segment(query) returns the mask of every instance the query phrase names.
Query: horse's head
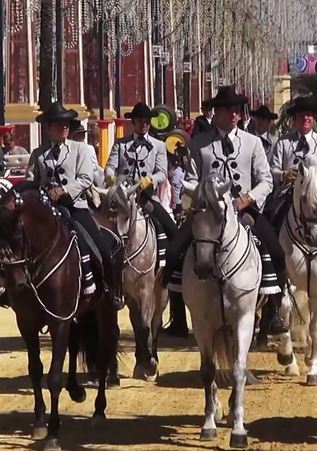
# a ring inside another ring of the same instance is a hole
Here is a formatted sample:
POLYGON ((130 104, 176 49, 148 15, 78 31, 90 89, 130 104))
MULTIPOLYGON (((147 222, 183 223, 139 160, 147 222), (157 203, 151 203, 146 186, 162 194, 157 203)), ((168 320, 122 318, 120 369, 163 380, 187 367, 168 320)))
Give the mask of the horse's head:
POLYGON ((311 165, 307 167, 302 163, 300 163, 297 177, 294 184, 293 203, 295 211, 295 214, 299 221, 300 233, 309 246, 317 247, 317 165, 311 165))
POLYGON ((227 221, 227 212, 228 208, 233 208, 229 193, 231 183, 225 183, 218 178, 211 176, 199 184, 193 193, 192 202, 192 210, 193 216, 192 229, 194 240, 193 244, 194 248, 194 271, 200 279, 205 279, 214 274, 215 268, 215 258, 222 245, 227 221))
POLYGON ((131 229, 131 219, 135 218, 137 206, 135 196, 138 189, 138 184, 132 186, 127 183, 125 178, 119 177, 118 178, 115 185, 109 188, 105 197, 104 208, 107 216, 112 216, 115 218, 117 230, 121 237, 128 236, 129 232, 131 229))

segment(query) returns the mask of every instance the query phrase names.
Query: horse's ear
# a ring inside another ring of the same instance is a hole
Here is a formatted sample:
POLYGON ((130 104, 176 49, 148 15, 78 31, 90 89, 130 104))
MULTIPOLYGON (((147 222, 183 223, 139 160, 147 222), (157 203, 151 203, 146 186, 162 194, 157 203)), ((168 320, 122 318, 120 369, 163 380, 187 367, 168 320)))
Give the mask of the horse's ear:
POLYGON ((300 162, 298 166, 298 170, 300 174, 300 175, 305 176, 307 175, 308 170, 306 166, 305 166, 303 162, 300 162))
POLYGON ((219 199, 223 198, 224 194, 228 192, 231 189, 232 183, 233 182, 229 181, 222 184, 217 187, 218 196, 218 200, 219 199))
POLYGON ((183 184, 184 192, 185 194, 191 198, 192 198, 197 185, 194 184, 190 182, 183 180, 181 180, 182 186, 183 184))
POLYGON ((136 192, 139 187, 139 184, 137 183, 127 188, 126 192, 127 196, 127 198, 129 198, 136 192))

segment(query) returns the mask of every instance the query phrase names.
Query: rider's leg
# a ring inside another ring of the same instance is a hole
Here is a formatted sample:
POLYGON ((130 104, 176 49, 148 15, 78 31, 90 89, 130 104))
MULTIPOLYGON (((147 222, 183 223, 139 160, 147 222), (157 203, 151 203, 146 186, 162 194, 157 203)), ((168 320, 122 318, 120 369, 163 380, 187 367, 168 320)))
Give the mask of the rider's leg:
POLYGON ((85 229, 89 233, 101 254, 103 260, 104 274, 105 279, 107 286, 111 291, 110 296, 116 305, 118 300, 114 299, 114 294, 112 291, 116 289, 114 285, 113 262, 112 262, 110 246, 108 242, 102 237, 100 232, 91 214, 88 209, 84 209, 72 208, 70 211, 73 220, 78 221, 85 229))
POLYGON ((177 231, 177 227, 175 222, 163 206, 158 202, 153 199, 146 197, 141 198, 141 203, 149 215, 152 216, 153 214, 153 219, 159 222, 163 228, 168 240, 169 241, 173 240, 175 235, 177 231))
POLYGON ((170 312, 171 324, 163 331, 166 333, 173 336, 180 337, 188 337, 188 329, 186 317, 186 311, 182 293, 177 292, 175 291, 169 290, 170 312))
POLYGON ((255 221, 254 229, 257 236, 265 245, 270 255, 273 266, 277 275, 279 285, 282 291, 282 293, 271 294, 268 298, 270 316, 269 329, 269 333, 275 335, 288 332, 288 327, 280 317, 279 314, 279 309, 281 305, 281 301, 287 281, 287 276, 284 252, 272 227, 265 217, 260 214, 252 214, 255 221))

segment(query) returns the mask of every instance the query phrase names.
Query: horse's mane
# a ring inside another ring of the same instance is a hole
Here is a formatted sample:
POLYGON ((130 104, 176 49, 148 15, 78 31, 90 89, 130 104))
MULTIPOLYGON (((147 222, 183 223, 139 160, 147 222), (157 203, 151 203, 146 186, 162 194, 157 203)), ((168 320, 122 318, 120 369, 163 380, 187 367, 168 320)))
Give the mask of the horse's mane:
POLYGON ((109 211, 113 205, 118 209, 123 211, 125 214, 129 215, 129 207, 127 201, 127 199, 121 186, 122 183, 126 182, 127 178, 124 176, 119 176, 117 179, 115 184, 110 188, 105 196, 104 207, 109 211))
POLYGON ((310 205, 317 206, 317 165, 313 164, 315 165, 310 165, 307 169, 306 175, 303 181, 302 191, 306 193, 306 196, 308 201, 310 205))

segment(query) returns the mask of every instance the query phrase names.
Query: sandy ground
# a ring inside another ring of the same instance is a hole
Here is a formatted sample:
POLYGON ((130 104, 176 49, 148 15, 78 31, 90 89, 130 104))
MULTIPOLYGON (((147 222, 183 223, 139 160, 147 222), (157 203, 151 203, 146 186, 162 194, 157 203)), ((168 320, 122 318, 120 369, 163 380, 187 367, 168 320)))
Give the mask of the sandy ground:
MULTIPOLYGON (((224 425, 218 429, 218 437, 212 442, 199 442, 199 433, 202 422, 204 397, 198 372, 199 354, 192 335, 187 339, 174 339, 163 337, 160 342, 160 376, 157 383, 147 383, 131 379, 133 364, 133 341, 126 308, 120 315, 122 335, 122 346, 125 352, 120 363, 121 388, 108 391, 107 424, 100 430, 91 429, 90 421, 96 389, 89 387, 86 401, 82 404, 75 404, 70 400, 66 391, 61 394, 60 411, 62 415, 61 437, 63 450, 114 450, 162 451, 229 450, 230 431, 224 425)), ((276 362, 275 352, 251 352, 248 367, 255 369, 262 383, 256 386, 247 387, 245 394, 246 402, 246 426, 249 432, 249 450, 285 450, 289 451, 302 450, 317 451, 317 387, 304 386, 305 374, 295 380, 285 376, 282 368, 276 362)), ((43 443, 30 441, 31 426, 33 419, 33 398, 27 371, 26 354, 16 326, 12 310, 0 310, 0 450, 41 450, 43 443)), ((43 336, 43 359, 46 371, 50 357, 48 336, 43 336)), ((226 411, 229 389, 219 389, 219 395, 226 411)), ((301 367, 304 372, 303 359, 300 355, 301 367)), ((46 389, 45 397, 48 401, 48 394, 46 389)))

